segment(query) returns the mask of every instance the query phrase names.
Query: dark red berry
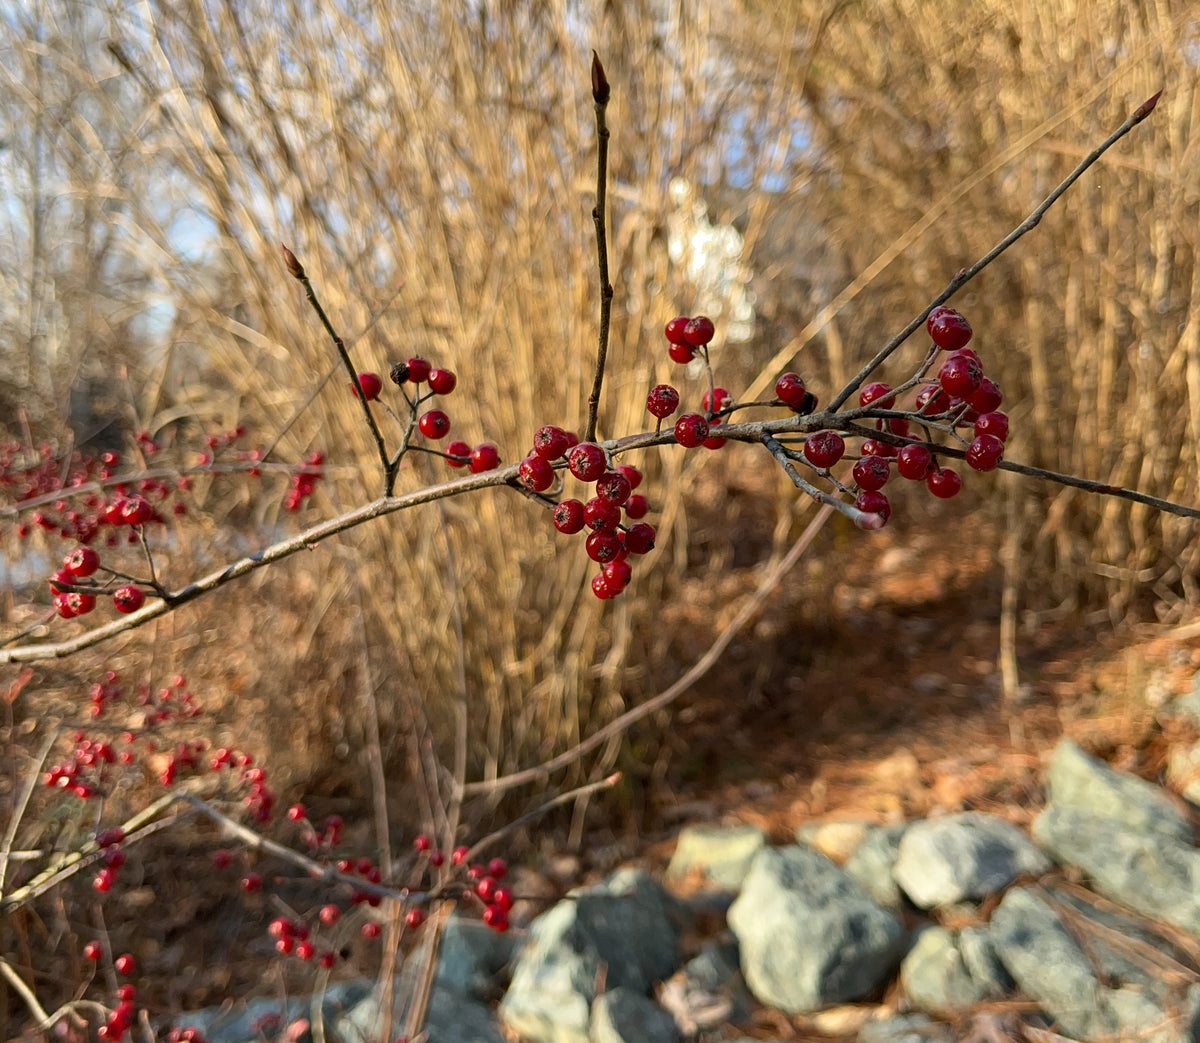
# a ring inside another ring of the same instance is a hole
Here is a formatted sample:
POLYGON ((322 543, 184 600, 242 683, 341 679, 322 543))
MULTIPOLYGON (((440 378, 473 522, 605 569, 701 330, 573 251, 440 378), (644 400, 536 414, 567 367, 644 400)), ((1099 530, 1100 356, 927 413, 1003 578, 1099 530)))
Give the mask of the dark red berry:
POLYGON ((999 408, 1003 400, 1003 396, 998 385, 993 381, 985 377, 981 382, 977 391, 967 400, 969 405, 977 414, 981 415, 995 411, 999 408))
POLYGON ((861 389, 859 397, 861 406, 876 404, 878 408, 891 409, 895 403, 895 396, 891 394, 892 389, 889 384, 882 382, 873 382, 866 385, 861 389))
POLYGON ((690 316, 678 316, 667 323, 664 330, 666 338, 670 343, 677 344, 683 344, 687 343, 684 337, 684 331, 687 325, 690 320, 690 316))
POLYGON ((430 370, 428 377, 428 382, 431 390, 435 393, 441 395, 448 395, 455 389, 457 382, 456 375, 451 371, 439 368, 430 370))
POLYGON ((998 465, 1003 455, 1004 449, 1004 444, 999 438, 989 434, 977 435, 966 450, 966 461, 971 468, 983 472, 994 470, 998 465))
MULTIPOLYGON (((364 398, 369 401, 376 399, 382 388, 382 381, 378 374, 371 372, 365 372, 357 374, 359 386, 362 390, 364 398)), ((351 382, 351 389, 354 395, 358 397, 358 390, 351 382)))
POLYGON ((64 569, 79 578, 91 576, 99 568, 100 559, 98 554, 94 549, 85 546, 77 548, 64 560, 64 569))
POLYGON ((452 467, 459 468, 466 466, 470 461, 472 449, 468 443, 456 440, 449 443, 445 448, 448 455, 447 463, 452 467))
POLYGON ((411 929, 415 929, 422 925, 426 917, 424 911, 418 908, 410 908, 407 912, 405 918, 406 925, 411 929))
POLYGON ((615 532, 619 526, 621 514, 619 508, 612 506, 600 497, 593 497, 584 504, 584 519, 587 526, 597 532, 615 532))
POLYGON ((839 434, 830 430, 822 430, 809 435, 804 444, 804 455, 813 466, 826 469, 836 464, 844 456, 845 446, 844 441, 839 434))
POLYGON ((440 439, 446 436, 450 430, 450 420, 446 413, 440 410, 430 410, 422 415, 419 420, 418 426, 422 434, 431 439, 440 439))
POLYGON ((580 480, 589 483, 597 480, 607 470, 607 461, 603 450, 599 445, 589 442, 581 442, 571 449, 568 454, 568 466, 572 474, 580 480))
POLYGON ((99 941, 92 941, 86 944, 83 951, 85 958, 91 961, 98 961, 103 955, 103 947, 99 941))
POLYGON ((886 459, 876 456, 866 456, 859 460, 853 468, 853 477, 860 489, 868 491, 877 491, 885 485, 890 477, 890 470, 886 459))
POLYGON ((860 452, 862 456, 876 456, 889 459, 896 455, 897 448, 889 443, 874 439, 866 439, 862 444, 860 448, 860 452))
POLYGON ((74 616, 82 615, 92 611, 95 606, 95 595, 89 593, 73 591, 65 595, 66 602, 74 616))
POLYGON ((615 507, 620 506, 626 502, 630 495, 632 488, 628 478, 617 470, 604 473, 596 482, 596 494, 606 502, 615 507))
POLYGON ((472 473, 482 473, 496 468, 499 463, 499 455, 495 446, 489 443, 483 443, 476 447, 471 454, 469 468, 472 473))
POLYGON ((648 502, 645 496, 635 493, 630 496, 624 505, 625 513, 628 518, 636 520, 645 516, 648 510, 648 502))
POLYGON ((954 403, 951 396, 946 393, 939 385, 928 384, 917 394, 915 402, 918 412, 925 416, 936 416, 949 410, 954 403))
POLYGON ((671 344, 668 350, 668 354, 671 360, 679 364, 685 364, 691 362, 695 356, 695 350, 690 345, 686 344, 671 344))
POLYGON ((718 386, 713 388, 711 393, 707 391, 702 396, 701 405, 706 414, 719 412, 733 404, 733 399, 729 392, 724 388, 718 386))
POLYGON ((614 469, 625 476, 629 481, 631 491, 636 489, 640 485, 643 476, 637 468, 626 464, 618 464, 614 469))
POLYGON ((552 465, 545 459, 537 455, 533 455, 522 461, 518 469, 518 475, 521 482, 529 488, 538 492, 543 491, 551 486, 554 480, 554 471, 552 465))
POLYGON ((139 495, 125 500, 121 509, 122 520, 125 524, 133 526, 145 524, 154 518, 155 512, 148 502, 139 495))
POLYGON ((964 347, 972 337, 972 328, 964 317, 950 307, 940 306, 933 309, 926 321, 927 331, 935 344, 942 350, 953 351, 964 347))
POLYGON ((896 456, 898 473, 903 477, 910 480, 924 480, 930 472, 933 466, 931 453, 925 446, 917 445, 901 447, 896 456))
POLYGON ((854 506, 859 510, 867 514, 868 518, 858 519, 857 523, 861 528, 872 530, 880 528, 887 522, 891 512, 890 504, 885 495, 877 491, 862 491, 856 498, 854 506), (872 519, 871 515, 878 516, 872 519))
POLYGON ((685 342, 693 347, 701 347, 711 342, 715 333, 715 326, 707 316, 698 316, 691 319, 686 325, 683 332, 685 342))
POLYGON ((610 587, 604 574, 602 572, 595 575, 590 582, 590 585, 594 595, 601 600, 606 600, 616 596, 617 591, 615 591, 610 587))
POLYGON ((546 460, 553 461, 564 455, 569 446, 569 439, 567 433, 562 429, 552 425, 546 425, 536 431, 533 440, 533 448, 535 453, 546 460))
POLYGON ((483 922, 498 933, 503 933, 508 930, 509 922, 507 911, 499 905, 489 904, 484 910, 482 917, 483 922))
POLYGON ((126 976, 133 974, 136 966, 133 956, 129 954, 124 954, 117 957, 114 963, 114 967, 117 972, 126 976))
POLYGON ((559 532, 569 535, 577 533, 584 528, 584 504, 577 499, 569 499, 560 502, 553 511, 553 524, 559 532))
POLYGON ((145 593, 139 588, 132 585, 125 585, 114 591, 113 596, 114 605, 117 611, 123 613, 132 613, 141 607, 145 600, 145 593))
POLYGON ((611 532, 596 531, 591 533, 586 540, 585 547, 588 557, 599 564, 603 564, 613 561, 621 550, 622 542, 619 536, 611 532))
POLYGON ((948 468, 942 468, 930 472, 926 479, 927 488, 936 497, 947 499, 957 495, 962 486, 962 480, 956 472, 948 468))
POLYGON ((983 378, 983 370, 979 362, 965 354, 955 354, 946 360, 940 368, 938 376, 940 384, 944 391, 953 397, 967 399, 978 389, 983 378))
POLYGON ((656 531, 650 524, 643 522, 638 522, 628 528, 625 535, 625 548, 629 553, 643 555, 653 549, 655 543, 656 531))
POLYGON ((408 370, 408 379, 414 383, 417 384, 427 381, 430 375, 431 369, 430 363, 425 359, 418 357, 408 358, 406 363, 408 370))
POLYGON ((1006 441, 1009 429, 1009 419, 1006 413, 996 411, 981 414, 974 422, 974 432, 976 436, 984 434, 992 435, 1002 441, 1006 441))
POLYGON ((622 591, 628 584, 632 577, 632 569, 626 560, 616 559, 604 565, 602 573, 610 590, 622 591))
POLYGON ((786 372, 779 377, 775 386, 775 393, 778 399, 786 405, 793 408, 802 406, 806 393, 806 389, 803 380, 796 374, 792 372, 786 372))
POLYGON ((663 419, 673 414, 678 407, 680 399, 678 391, 670 385, 661 384, 654 387, 647 396, 647 408, 650 413, 659 419, 663 419))
POLYGON ((675 422, 674 435, 677 443, 688 448, 693 448, 702 445, 709 433, 709 424, 702 415, 695 413, 685 413, 675 422))

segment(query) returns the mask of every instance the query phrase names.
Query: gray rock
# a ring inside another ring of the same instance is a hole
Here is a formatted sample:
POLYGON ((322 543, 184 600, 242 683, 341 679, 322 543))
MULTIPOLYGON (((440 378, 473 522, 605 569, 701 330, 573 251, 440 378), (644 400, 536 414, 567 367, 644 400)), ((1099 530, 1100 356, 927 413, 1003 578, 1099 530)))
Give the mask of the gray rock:
POLYGON ((870 1023, 862 1028, 857 1038, 859 1043, 949 1043, 952 1039, 949 1026, 932 1020, 923 1014, 909 1013, 870 1023))
POLYGON ((658 990, 658 1001, 670 1012, 682 1034, 690 1037, 725 1022, 740 1022, 748 1020, 752 1012, 751 999, 740 976, 738 945, 731 940, 723 944, 710 944, 669 978, 658 990))
MULTIPOLYGON (((455 914, 449 920, 442 934, 438 952, 438 964, 435 973, 435 987, 484 1002, 493 1000, 504 979, 504 970, 514 957, 521 940, 516 932, 501 933, 494 931, 477 918, 455 914)), ((414 973, 425 966, 428 955, 428 944, 421 944, 414 949, 405 962, 407 971, 414 973)))
POLYGON ((995 997, 1003 996, 1013 988, 1014 983, 999 957, 990 932, 987 927, 966 927, 958 935, 958 947, 965 965, 973 980, 986 986, 988 996, 995 997))
POLYGON ((700 825, 682 829, 667 870, 668 878, 677 878, 699 871, 716 887, 733 891, 740 887, 753 856, 767 843, 765 830, 749 825, 728 827, 724 826, 700 825))
POLYGON ((1004 992, 991 977, 977 979, 972 973, 964 957, 958 935, 938 925, 923 929, 901 964, 901 982, 906 996, 916 1008, 934 1014, 952 1015, 986 999, 998 998, 1004 992))
POLYGON ((1137 833, 1161 835, 1189 844, 1193 841, 1193 832, 1186 818, 1161 789, 1131 774, 1116 771, 1098 759, 1086 754, 1072 741, 1063 738, 1056 748, 1051 760, 1046 780, 1048 806, 1118 823, 1137 833))
POLYGON ((1189 746, 1175 746, 1168 752, 1167 779, 1170 784, 1178 788, 1181 795, 1192 804, 1200 804, 1200 742, 1189 746))
POLYGON ((764 848, 754 859, 742 889, 729 911, 728 922, 739 942, 742 971, 750 990, 760 1001, 789 1013, 815 1010, 826 1005, 858 999, 868 994, 893 971, 903 949, 904 933, 899 923, 829 859, 809 848, 764 848))
POLYGON ((928 909, 968 899, 978 899, 1000 890, 1022 873, 1045 873, 1053 864, 1017 827, 1002 819, 981 813, 965 813, 912 823, 901 839, 893 874, 901 888, 918 907, 928 909))
POLYGON ((903 904, 903 895, 893 875, 894 866, 898 857, 900 841, 908 827, 907 823, 871 829, 846 862, 843 868, 870 896, 883 905, 893 908, 900 908, 903 904))
POLYGON ((532 922, 529 940, 515 961, 512 982, 499 1007, 500 1019, 512 1032, 536 1043, 588 1043, 592 1004, 600 980, 610 990, 625 987, 645 996, 654 982, 670 975, 675 965, 676 931, 669 915, 670 900, 660 885, 642 870, 620 870, 600 886, 579 889, 532 922))
MULTIPOLYGON (((1172 1043, 1196 1039, 1200 1032, 1200 985, 1183 983, 1171 985, 1167 973, 1156 973, 1152 963, 1129 959, 1119 933, 1114 937, 1113 920, 1105 923, 1091 917, 1087 907, 1047 891, 1020 888, 1009 891, 993 915, 990 927, 997 951, 1020 988, 1037 1002, 1067 1035, 1089 1038, 1107 1036, 1172 1043), (1068 909, 1070 928, 1063 920, 1063 909, 1068 909)), ((1126 918, 1121 918, 1132 931, 1138 926, 1126 918)))
POLYGON ((675 1022, 667 1011, 644 995, 626 987, 621 987, 606 992, 595 1000, 592 1007, 592 1043, 677 1043, 680 1037, 675 1022))

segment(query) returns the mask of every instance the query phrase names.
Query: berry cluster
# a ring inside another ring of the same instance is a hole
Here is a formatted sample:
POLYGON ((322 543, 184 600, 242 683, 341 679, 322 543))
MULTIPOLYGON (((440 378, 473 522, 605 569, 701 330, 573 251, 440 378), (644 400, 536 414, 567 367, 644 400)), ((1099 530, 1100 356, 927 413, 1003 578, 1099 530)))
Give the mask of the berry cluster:
MULTIPOLYGON (((108 1015, 97 1031, 97 1038, 106 1041, 121 1041, 137 1019, 135 1004, 136 990, 132 984, 122 983, 116 990, 118 1004, 108 1015)), ((136 964, 132 955, 127 953, 114 958, 113 967, 117 974, 128 977, 136 973, 136 964)), ((88 961, 95 963, 103 958, 104 950, 101 942, 93 940, 85 945, 83 952, 88 961)), ((206 1043, 201 1035, 195 1033, 188 1038, 188 1043, 206 1043)), ((182 1041, 184 1036, 174 1037, 182 1041)))

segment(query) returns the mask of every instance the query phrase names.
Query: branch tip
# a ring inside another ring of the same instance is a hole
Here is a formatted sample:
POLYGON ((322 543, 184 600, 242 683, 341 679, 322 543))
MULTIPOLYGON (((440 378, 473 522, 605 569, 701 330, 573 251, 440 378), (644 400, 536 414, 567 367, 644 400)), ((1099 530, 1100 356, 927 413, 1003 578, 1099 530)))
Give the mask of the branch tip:
POLYGON ((305 270, 292 251, 286 245, 281 243, 281 249, 286 269, 292 276, 298 280, 302 280, 305 276, 305 270))
POLYGON ((592 51, 591 81, 593 98, 596 104, 603 105, 609 101, 611 90, 602 64, 596 51, 592 51))
POLYGON ((1164 90, 1161 89, 1147 100, 1138 108, 1134 114, 1134 119, 1139 120, 1143 119, 1151 113, 1154 109, 1164 90))

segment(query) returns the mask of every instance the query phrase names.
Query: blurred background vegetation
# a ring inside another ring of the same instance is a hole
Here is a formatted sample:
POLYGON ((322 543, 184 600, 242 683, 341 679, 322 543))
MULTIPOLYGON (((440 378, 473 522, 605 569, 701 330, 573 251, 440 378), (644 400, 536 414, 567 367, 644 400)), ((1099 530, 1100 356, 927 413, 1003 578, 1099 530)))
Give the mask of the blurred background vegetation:
MULTIPOLYGON (((241 422, 283 462, 322 448, 334 469, 303 521, 351 507, 378 493, 372 445, 340 373, 321 386, 337 359, 278 255, 283 240, 300 256, 359 367, 379 371, 414 353, 457 371, 452 437, 493 442, 515 463, 541 423, 581 426, 594 351, 597 299, 592 222, 595 138, 587 66, 594 46, 613 84, 610 248, 616 299, 603 437, 645 429, 645 388, 682 377, 663 351, 662 324, 675 314, 705 311, 716 319, 718 380, 735 394, 795 367, 824 400, 961 268, 985 252, 1137 105, 1164 86, 1157 113, 1100 162, 1038 228, 952 301, 972 320, 988 371, 999 374, 1014 427, 1010 458, 1195 504, 1200 473, 1200 154, 1200 17, 1186 0, 1100 5, 1063 0, 836 3, 433 3, 283 0, 150 0, 143 4, 34 0, 5 9, 0 77, 0 425, 5 440, 126 448, 139 428, 180 446, 241 422)), ((702 651, 746 584, 795 540, 811 511, 762 453, 734 445, 719 453, 654 452, 641 459, 661 541, 624 598, 601 605, 588 592, 589 562, 524 498, 496 491, 392 516, 172 614, 153 631, 70 667, 82 679, 100 660, 150 680, 180 669, 222 714, 228 741, 260 743, 306 792, 354 799, 366 784, 358 767, 373 703, 401 814, 423 816, 401 781, 416 767, 422 722, 444 739, 456 699, 467 706, 471 778, 486 778, 539 762, 669 683, 702 651)), ((889 531, 937 527, 953 541, 958 519, 976 509, 1004 580, 1010 616, 1181 620, 1197 601, 1195 525, 1121 502, 1005 476, 969 477, 965 494, 945 509, 901 493, 889 531)), ((176 582, 287 525, 281 487, 247 484, 183 525, 164 562, 176 582)), ((403 489, 441 479, 446 469, 418 459, 401 474, 403 489)), ((620 756, 614 746, 564 779, 590 778, 620 756)), ((850 537, 862 557, 873 543, 831 527, 813 556, 850 537)), ((74 675, 41 666, 38 683, 67 685, 74 675)), ((817 607, 830 597, 828 576, 805 595, 817 607)))

